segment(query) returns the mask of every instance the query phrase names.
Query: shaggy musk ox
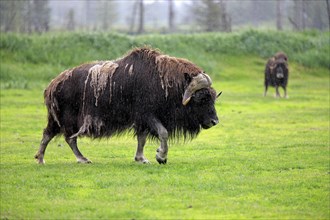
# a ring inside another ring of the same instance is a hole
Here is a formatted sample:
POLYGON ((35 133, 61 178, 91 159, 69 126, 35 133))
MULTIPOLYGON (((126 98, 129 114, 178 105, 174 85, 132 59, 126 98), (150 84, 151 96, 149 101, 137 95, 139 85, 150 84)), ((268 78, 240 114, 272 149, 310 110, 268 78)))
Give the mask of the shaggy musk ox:
POLYGON ((100 61, 84 64, 65 71, 51 81, 44 93, 45 102, 48 112, 48 123, 44 131, 39 150, 35 156, 38 163, 43 164, 45 151, 48 144, 55 135, 62 134, 75 155, 78 162, 85 163, 92 162, 82 155, 77 146, 77 136, 87 136, 95 138, 112 136, 128 130, 133 130, 137 138, 137 149, 134 161, 148 163, 148 160, 144 157, 143 150, 147 138, 158 138, 161 146, 157 149, 156 160, 161 164, 165 164, 167 160, 168 146, 167 142, 169 137, 178 137, 193 138, 200 132, 201 128, 207 129, 217 124, 218 120, 215 108, 216 92, 211 86, 211 79, 202 69, 187 60, 163 55, 159 51, 144 47, 132 50, 125 57, 111 61, 100 61))
POLYGON ((275 56, 269 59, 266 65, 265 72, 265 78, 264 85, 265 87, 264 96, 266 96, 267 90, 269 85, 275 87, 276 91, 276 97, 280 97, 280 94, 278 89, 280 85, 284 90, 284 97, 287 98, 287 93, 286 89, 288 81, 289 72, 288 65, 288 59, 285 53, 281 52, 279 52, 275 54, 275 56))

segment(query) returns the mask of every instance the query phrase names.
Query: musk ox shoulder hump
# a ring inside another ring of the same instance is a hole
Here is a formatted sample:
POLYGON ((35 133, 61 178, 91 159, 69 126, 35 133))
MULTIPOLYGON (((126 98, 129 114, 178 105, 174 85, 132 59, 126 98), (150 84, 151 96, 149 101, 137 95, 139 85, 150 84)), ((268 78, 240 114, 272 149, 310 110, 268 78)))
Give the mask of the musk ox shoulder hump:
MULTIPOLYGON (((185 77, 186 73, 191 79, 204 71, 199 67, 188 60, 181 58, 172 57, 164 54, 158 49, 153 49, 149 47, 145 46, 140 48, 135 48, 128 52, 126 56, 115 61, 122 60, 125 64, 125 71, 127 67, 129 70, 128 72, 131 76, 133 72, 133 65, 129 62, 133 60, 136 61, 149 64, 149 66, 154 66, 156 71, 160 78, 161 87, 165 92, 165 97, 167 98, 169 93, 169 89, 173 87, 181 87, 181 85, 187 83, 185 77)), ((151 71, 148 73, 153 74, 153 72, 151 71)))

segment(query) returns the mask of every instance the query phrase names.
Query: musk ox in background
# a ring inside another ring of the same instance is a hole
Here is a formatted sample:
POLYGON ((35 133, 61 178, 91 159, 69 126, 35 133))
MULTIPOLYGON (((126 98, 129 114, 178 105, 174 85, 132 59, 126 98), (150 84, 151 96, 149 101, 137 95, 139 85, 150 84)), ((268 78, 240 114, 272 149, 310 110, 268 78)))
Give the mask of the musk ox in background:
POLYGON ((187 60, 168 56, 150 48, 145 47, 132 50, 125 57, 111 61, 100 61, 84 64, 74 68, 66 70, 50 82, 44 93, 44 97, 48 112, 48 123, 44 131, 39 150, 34 157, 38 163, 43 164, 45 151, 48 144, 55 135, 62 134, 75 155, 78 162, 83 163, 92 162, 82 155, 77 146, 77 136, 87 136, 95 138, 112 136, 131 129, 137 137, 137 149, 134 161, 149 163, 143 153, 144 146, 148 137, 160 139, 160 146, 157 150, 156 159, 160 164, 165 164, 167 160, 168 148, 168 138, 182 136, 192 138, 196 136, 202 128, 207 129, 217 124, 218 119, 214 105, 216 97, 216 92, 211 86, 211 79, 202 69, 187 60))
POLYGON ((288 64, 288 59, 286 54, 282 52, 278 52, 271 58, 268 61, 265 68, 265 79, 264 84, 265 88, 264 92, 264 96, 266 96, 267 92, 268 86, 272 86, 275 87, 276 91, 276 97, 280 97, 279 88, 280 85, 284 90, 284 97, 288 98, 286 86, 287 87, 289 73, 288 64))

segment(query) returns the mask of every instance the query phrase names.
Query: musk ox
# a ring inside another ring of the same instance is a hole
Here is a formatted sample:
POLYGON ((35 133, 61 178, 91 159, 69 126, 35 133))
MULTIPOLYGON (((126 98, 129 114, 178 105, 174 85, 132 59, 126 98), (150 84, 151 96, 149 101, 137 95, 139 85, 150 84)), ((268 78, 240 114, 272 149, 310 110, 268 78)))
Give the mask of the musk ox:
POLYGON ((143 152, 147 138, 158 138, 161 146, 157 149, 156 160, 161 164, 165 164, 167 160, 168 148, 168 138, 175 137, 193 138, 200 132, 201 128, 207 129, 217 124, 218 120, 215 108, 216 92, 211 86, 211 79, 202 69, 186 59, 172 57, 165 55, 158 51, 147 47, 134 49, 122 58, 110 61, 100 61, 83 64, 77 67, 66 70, 52 80, 44 93, 45 104, 48 111, 48 124, 44 130, 39 149, 35 156, 38 163, 43 164, 46 147, 53 137, 59 134, 63 134, 66 141, 72 150, 78 162, 83 163, 90 163, 91 161, 82 155, 77 146, 77 136, 87 136, 95 138, 108 137, 119 134, 127 130, 132 131, 137 138, 137 150, 135 156, 135 162, 149 163, 143 152))
POLYGON ((271 58, 268 61, 265 68, 265 79, 264 84, 265 88, 264 92, 264 96, 266 96, 267 92, 268 86, 272 86, 275 87, 276 91, 276 97, 280 97, 279 88, 280 85, 284 90, 284 97, 288 98, 286 86, 287 87, 289 73, 288 64, 288 59, 286 54, 282 52, 278 52, 271 58))

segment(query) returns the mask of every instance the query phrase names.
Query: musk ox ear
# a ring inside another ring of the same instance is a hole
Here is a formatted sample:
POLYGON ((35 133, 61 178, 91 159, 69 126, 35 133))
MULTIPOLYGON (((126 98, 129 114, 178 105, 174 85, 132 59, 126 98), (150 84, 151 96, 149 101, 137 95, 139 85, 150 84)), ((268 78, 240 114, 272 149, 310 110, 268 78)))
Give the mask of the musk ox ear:
POLYGON ((192 81, 192 77, 188 74, 190 73, 184 73, 185 80, 188 84, 192 81))
POLYGON ((185 91, 184 94, 183 98, 182 103, 184 106, 188 104, 193 94, 198 90, 211 86, 212 82, 211 78, 206 74, 205 73, 201 73, 196 76, 192 78, 192 79, 185 91))

